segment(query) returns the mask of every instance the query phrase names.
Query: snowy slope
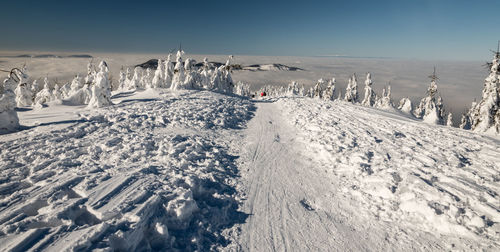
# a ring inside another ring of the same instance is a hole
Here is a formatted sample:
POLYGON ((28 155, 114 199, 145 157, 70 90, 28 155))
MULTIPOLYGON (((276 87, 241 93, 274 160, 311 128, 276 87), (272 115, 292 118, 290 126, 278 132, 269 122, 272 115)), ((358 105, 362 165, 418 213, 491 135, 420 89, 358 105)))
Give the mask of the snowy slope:
MULTIPOLYGON (((304 169, 314 169, 318 183, 324 184, 325 176, 335 184, 334 190, 326 184, 319 196, 315 195, 306 201, 324 203, 328 198, 320 195, 331 193, 331 201, 336 202, 341 197, 340 207, 343 201, 348 201, 375 226, 389 224, 391 228, 384 228, 379 231, 396 237, 404 235, 402 240, 425 234, 435 235, 437 239, 430 237, 416 240, 410 244, 438 249, 465 248, 498 250, 500 241, 500 140, 453 128, 438 126, 430 126, 396 114, 341 102, 328 102, 311 99, 289 98, 277 102, 284 115, 283 119, 297 131, 296 141, 306 146, 298 153, 312 161, 304 169), (430 244, 425 244, 427 238, 430 244)), ((288 175, 282 174, 295 183, 299 183, 305 177, 289 178, 293 173, 288 175)), ((329 203, 324 212, 335 211, 329 203)), ((391 242, 387 247, 398 246, 391 242)))
POLYGON ((19 115, 24 131, 0 136, 0 251, 47 250, 51 251, 116 249, 129 250, 327 251, 487 250, 496 252, 500 247, 500 144, 498 139, 457 129, 430 125, 390 112, 344 103, 305 98, 287 98, 254 101, 202 91, 149 91, 114 94, 112 107, 90 110, 82 106, 51 105, 40 110, 21 109, 19 115))
MULTIPOLYGON (((93 111, 81 110, 77 120, 70 122, 66 120, 60 121, 67 127, 37 131, 37 126, 14 134, 18 137, 3 137, 0 146, 0 249, 17 251, 46 249, 52 251, 107 248, 120 249, 126 251, 156 249, 204 250, 224 246, 228 243, 222 232, 224 227, 244 220, 245 215, 237 211, 234 184, 237 172, 234 162, 234 149, 239 137, 234 131, 238 131, 251 116, 253 105, 248 100, 205 92, 191 91, 156 95, 123 97, 131 94, 116 95, 118 105, 93 111)), ((25 123, 24 116, 21 112, 21 123, 25 123)))

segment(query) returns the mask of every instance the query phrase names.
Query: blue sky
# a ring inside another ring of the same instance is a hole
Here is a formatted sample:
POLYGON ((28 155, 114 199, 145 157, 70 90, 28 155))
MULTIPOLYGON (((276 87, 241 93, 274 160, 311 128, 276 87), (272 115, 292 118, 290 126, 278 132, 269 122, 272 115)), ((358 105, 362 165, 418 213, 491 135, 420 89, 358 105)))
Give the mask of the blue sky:
POLYGON ((304 56, 339 55, 362 57, 385 57, 454 60, 490 60, 490 49, 496 49, 496 44, 500 37, 499 15, 500 1, 423 0, 375 1, 352 0, 348 1, 227 1, 223 0, 211 1, 92 1, 11 1, 2 3, 0 50, 73 51, 97 52, 165 53, 182 43, 187 52, 197 54, 276 55, 304 56))

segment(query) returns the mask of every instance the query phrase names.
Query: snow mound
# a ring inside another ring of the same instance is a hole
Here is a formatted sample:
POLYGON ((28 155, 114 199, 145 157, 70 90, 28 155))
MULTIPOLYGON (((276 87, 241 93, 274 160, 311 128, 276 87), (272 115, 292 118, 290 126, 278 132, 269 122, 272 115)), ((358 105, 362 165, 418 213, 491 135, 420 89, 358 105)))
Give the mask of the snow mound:
POLYGON ((300 132, 300 139, 310 148, 306 153, 312 158, 321 160, 322 166, 327 167, 329 174, 342 185, 338 192, 350 197, 364 205, 375 218, 381 220, 439 235, 464 237, 474 242, 480 248, 491 248, 500 246, 500 150, 500 140, 462 130, 443 126, 429 125, 390 112, 339 102, 334 102, 297 98, 285 98, 278 102, 284 111, 285 116, 300 132))
POLYGON ((114 106, 83 113, 73 125, 62 129, 36 134, 31 133, 22 138, 0 143, 0 250, 49 250, 53 251, 106 249, 129 251, 142 250, 213 250, 227 245, 229 241, 223 231, 227 227, 243 221, 246 215, 238 211, 238 203, 235 199, 234 179, 238 176, 231 142, 238 142, 238 134, 230 132, 243 127, 252 114, 253 106, 248 100, 206 92, 167 92, 159 99, 138 99, 131 97, 114 106))

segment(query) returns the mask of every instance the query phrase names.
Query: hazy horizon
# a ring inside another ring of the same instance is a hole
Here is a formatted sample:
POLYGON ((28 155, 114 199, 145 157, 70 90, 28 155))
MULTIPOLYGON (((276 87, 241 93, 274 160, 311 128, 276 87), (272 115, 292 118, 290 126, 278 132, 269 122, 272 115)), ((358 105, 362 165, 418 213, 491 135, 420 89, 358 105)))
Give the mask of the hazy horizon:
POLYGON ((489 49, 496 49, 498 35, 491 26, 497 23, 497 11, 500 7, 500 2, 489 0, 480 2, 442 0, 400 1, 392 0, 375 2, 366 0, 344 1, 260 1, 244 2, 224 1, 208 2, 204 1, 176 2, 152 1, 144 4, 133 1, 105 2, 89 0, 85 2, 33 1, 8 1, 2 6, 6 11, 0 17, 0 22, 10 24, 15 20, 15 24, 4 27, 3 37, 0 41, 0 51, 76 51, 100 53, 167 53, 182 46, 184 50, 194 54, 217 55, 300 56, 343 55, 351 57, 372 57, 432 60, 483 60, 488 58, 489 49))

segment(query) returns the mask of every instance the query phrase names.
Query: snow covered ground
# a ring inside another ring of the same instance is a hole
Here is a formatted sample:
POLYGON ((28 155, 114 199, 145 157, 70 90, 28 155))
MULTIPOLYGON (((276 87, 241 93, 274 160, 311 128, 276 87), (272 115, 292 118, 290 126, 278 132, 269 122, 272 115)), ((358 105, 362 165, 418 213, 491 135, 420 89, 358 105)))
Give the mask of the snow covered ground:
POLYGON ((185 91, 150 90, 114 94, 114 106, 92 110, 83 107, 52 104, 39 110, 20 109, 19 118, 25 130, 0 136, 0 250, 24 251, 29 250, 148 250, 339 251, 477 250, 498 251, 500 246, 500 139, 454 128, 429 125, 393 112, 339 102, 295 97, 287 98, 250 100, 203 91, 185 91))
MULTIPOLYGON (((239 135, 233 132, 242 127, 252 114, 253 104, 247 100, 206 92, 157 93, 149 91, 137 95, 119 93, 114 101, 119 104, 112 107, 93 111, 79 109, 75 119, 54 120, 17 133, 1 136, 0 151, 0 250, 24 251, 29 249, 54 251, 109 248, 127 251, 155 249, 205 250, 225 246, 228 242, 221 232, 224 227, 244 220, 245 215, 237 211, 238 203, 234 197, 235 191, 233 184, 237 176, 234 145, 239 141, 239 135), (67 127, 52 129, 48 125, 62 125, 67 127)), ((20 113, 21 123, 25 125, 33 120, 31 112, 20 113)), ((55 106, 42 109, 41 114, 46 110, 59 110, 62 117, 66 114, 64 106, 55 106)))
MULTIPOLYGON (((326 102, 312 99, 290 98, 276 102, 283 111, 279 112, 297 133, 295 141, 306 147, 297 149, 308 165, 302 168, 314 170, 318 183, 326 186, 319 189, 319 193, 305 198, 310 206, 328 214, 337 212, 337 204, 342 208, 346 201, 351 207, 356 206, 358 214, 362 213, 362 219, 370 225, 383 227, 376 234, 386 234, 386 241, 378 244, 380 250, 393 249, 401 242, 406 243, 413 249, 498 249, 500 241, 500 143, 498 139, 444 126, 430 126, 398 114, 341 102, 326 102), (334 183, 328 186, 321 177, 327 177, 334 183), (435 237, 427 237, 429 233, 435 237)), ((294 183, 301 183, 299 178, 294 183)), ((368 246, 364 249, 375 248, 368 246)))

